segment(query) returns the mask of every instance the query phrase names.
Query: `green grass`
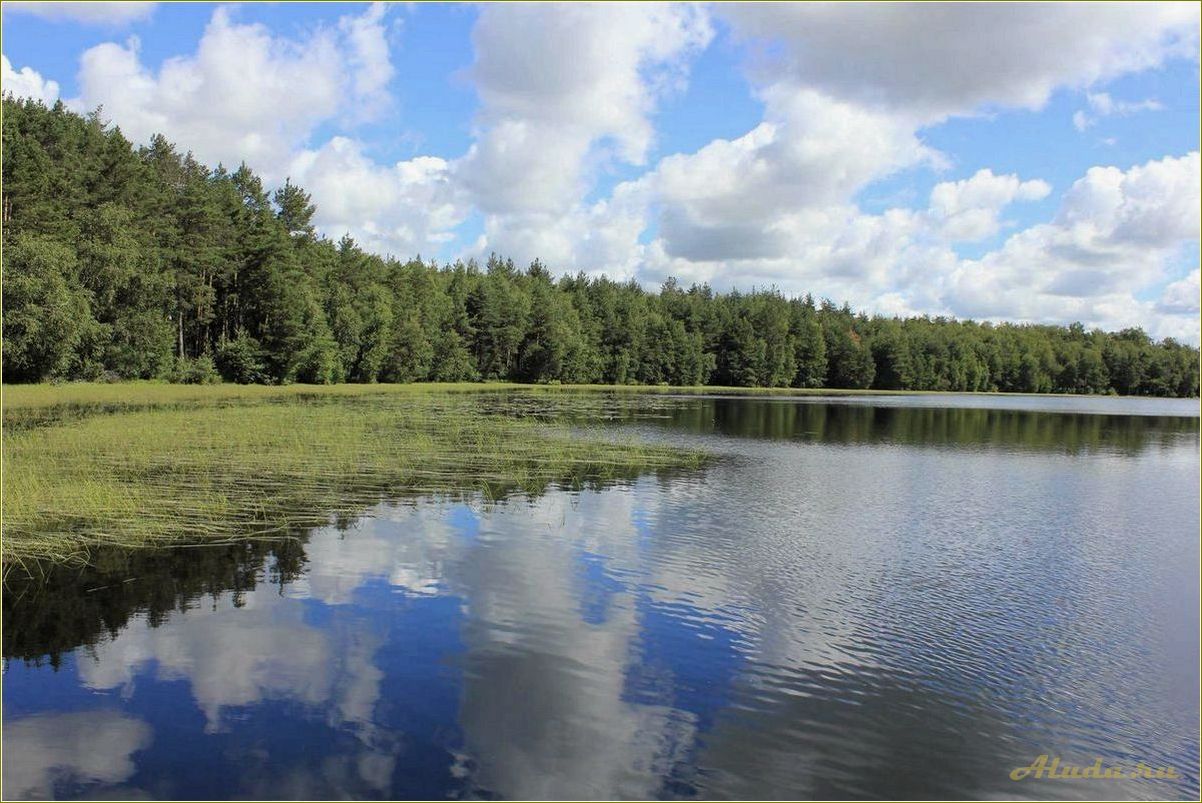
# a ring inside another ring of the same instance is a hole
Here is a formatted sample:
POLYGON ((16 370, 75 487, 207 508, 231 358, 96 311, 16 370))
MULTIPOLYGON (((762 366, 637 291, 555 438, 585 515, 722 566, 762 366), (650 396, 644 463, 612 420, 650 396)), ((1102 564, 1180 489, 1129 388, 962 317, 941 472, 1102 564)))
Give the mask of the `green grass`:
MULTIPOLYGON (((308 385, 299 384, 278 386, 220 384, 208 385, 182 385, 156 381, 133 381, 116 383, 85 383, 6 385, 0 390, 7 424, 11 413, 51 408, 94 407, 139 407, 196 402, 230 402, 293 399, 316 395, 332 397, 355 397, 399 394, 410 395, 478 392, 482 390, 517 390, 547 393, 618 391, 625 393, 666 393, 690 395, 790 396, 801 395, 837 396, 948 395, 947 391, 841 389, 761 388, 710 386, 626 385, 528 385, 508 382, 308 385)), ((955 391, 953 395, 974 395, 1039 396, 1068 394, 1013 394, 955 391)))
POLYGON ((580 432, 483 409, 479 390, 511 390, 511 385, 443 385, 302 387, 180 386, 152 383, 14 386, 4 387, 3 502, 3 558, 6 569, 42 560, 87 562, 97 548, 203 544, 255 537, 279 537, 328 521, 333 514, 352 514, 383 499, 429 494, 466 494, 486 500, 513 493, 537 494, 551 484, 577 486, 634 477, 643 472, 695 467, 706 460, 700 453, 580 432))
POLYGON ((459 493, 491 498, 514 492, 537 493, 552 483, 576 485, 632 477, 642 472, 700 465, 706 458, 696 453, 568 431, 555 419, 593 420, 599 391, 621 391, 626 399, 657 393, 700 395, 870 395, 896 392, 755 388, 577 385, 534 386, 500 383, 305 386, 176 385, 149 381, 110 384, 80 383, 3 386, 3 561, 6 568, 35 559, 85 562, 96 547, 199 544, 238 538, 276 536, 326 521, 331 514, 357 512, 382 499, 408 495, 459 493), (531 408, 494 401, 513 391, 549 402, 538 416, 525 415, 531 408))

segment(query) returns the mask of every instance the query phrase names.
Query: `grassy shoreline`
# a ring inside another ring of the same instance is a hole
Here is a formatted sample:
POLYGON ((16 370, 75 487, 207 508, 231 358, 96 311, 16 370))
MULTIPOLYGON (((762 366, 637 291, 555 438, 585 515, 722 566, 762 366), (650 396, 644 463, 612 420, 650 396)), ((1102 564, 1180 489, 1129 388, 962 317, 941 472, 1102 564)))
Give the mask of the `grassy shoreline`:
POLYGON ((769 388, 705 385, 693 386, 577 384, 527 384, 497 381, 452 383, 364 384, 306 385, 244 385, 225 383, 206 385, 173 384, 152 379, 111 383, 72 382, 62 383, 3 384, 0 388, 3 410, 67 405, 126 405, 169 404, 191 401, 253 400, 302 397, 314 395, 349 397, 395 393, 468 393, 486 391, 518 390, 536 392, 596 392, 661 393, 691 395, 771 396, 910 396, 1051 397, 1112 397, 1104 394, 1022 393, 974 391, 851 389, 773 387, 769 388))
POLYGON ((455 495, 487 500, 514 494, 536 495, 550 486, 579 487, 630 479, 649 472, 696 468, 707 459, 698 452, 573 432, 557 425, 485 413, 475 403, 477 389, 505 390, 520 386, 332 386, 328 387, 182 386, 139 383, 126 385, 34 386, 13 393, 6 387, 3 457, 3 559, 5 570, 34 561, 87 563, 96 548, 210 544, 248 538, 277 537, 328 522, 333 515, 352 515, 383 500, 428 495, 455 495), (44 415, 34 426, 12 426, 38 412, 44 415), (45 413, 66 407, 75 414, 56 417, 45 413))
MULTIPOLYGON (((648 472, 697 467, 707 458, 699 453, 570 431, 555 422, 528 420, 487 412, 480 399, 508 392, 582 398, 601 393, 727 396, 843 396, 950 395, 942 392, 757 388, 577 385, 525 385, 513 383, 287 385, 179 385, 146 382, 5 385, 2 389, 4 435, 0 519, 3 525, 2 559, 5 569, 28 560, 86 562, 93 547, 207 543, 280 534, 326 522, 332 514, 354 513, 384 499, 426 494, 459 494, 488 499, 516 492, 535 494, 554 484, 573 486, 631 478, 648 472)), ((981 396, 1064 395, 977 393, 981 396)))

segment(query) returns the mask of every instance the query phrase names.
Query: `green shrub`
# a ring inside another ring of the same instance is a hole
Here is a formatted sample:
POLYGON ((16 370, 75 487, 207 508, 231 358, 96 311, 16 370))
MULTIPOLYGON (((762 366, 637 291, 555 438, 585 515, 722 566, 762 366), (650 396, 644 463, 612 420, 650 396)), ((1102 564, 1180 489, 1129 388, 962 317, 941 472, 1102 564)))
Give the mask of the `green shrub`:
POLYGON ((262 359, 262 351, 258 342, 253 338, 246 336, 240 336, 225 343, 218 349, 216 357, 216 367, 224 381, 242 384, 268 384, 270 379, 262 359))
POLYGON ((222 378, 217 371, 213 361, 208 355, 202 355, 196 358, 177 358, 175 367, 170 378, 172 382, 180 384, 194 384, 201 385, 218 383, 222 378))

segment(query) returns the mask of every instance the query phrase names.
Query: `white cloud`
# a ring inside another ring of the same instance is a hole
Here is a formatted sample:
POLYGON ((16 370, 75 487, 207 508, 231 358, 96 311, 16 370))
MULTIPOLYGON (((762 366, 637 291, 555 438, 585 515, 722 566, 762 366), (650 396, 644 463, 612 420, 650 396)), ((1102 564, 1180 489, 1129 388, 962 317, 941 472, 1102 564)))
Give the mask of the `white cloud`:
POLYGON ((1113 115, 1126 116, 1144 111, 1161 111, 1164 107, 1160 102, 1154 99, 1147 99, 1140 101, 1126 101, 1113 99, 1110 94, 1103 92, 1087 92, 1086 97, 1088 105, 1093 112, 1093 117, 1082 110, 1075 111, 1072 119, 1075 128, 1079 131, 1083 131, 1087 128, 1097 123, 1099 118, 1113 115))
POLYGON ((89 2, 3 2, 4 13, 16 13, 27 14, 52 21, 72 21, 87 24, 96 24, 117 27, 148 18, 154 13, 157 3, 151 2, 103 2, 96 0, 89 2))
POLYGON ((878 215, 865 214, 852 203, 798 207, 766 217, 758 207, 745 219, 729 213, 720 224, 689 231, 694 252, 668 248, 673 232, 661 222, 661 236, 648 247, 638 275, 652 283, 674 275, 685 281, 705 281, 718 286, 776 285, 788 292, 812 291, 881 314, 949 314, 967 317, 1065 323, 1075 320, 1111 329, 1140 325, 1154 334, 1198 342, 1197 308, 1189 304, 1195 276, 1171 284, 1158 304, 1138 300, 1164 280, 1167 267, 1199 237, 1199 166, 1197 152, 1181 158, 1170 157, 1123 170, 1111 167, 1093 168, 1068 190, 1053 220, 1015 233, 998 249, 977 260, 960 260, 949 244, 989 237, 1001 229, 1000 214, 1010 203, 1043 199, 1051 191, 1046 182, 981 171, 967 179, 936 185, 927 210, 892 209, 878 215), (722 249, 743 236, 750 246, 730 253, 722 249), (734 229, 731 220, 744 220, 747 230, 734 229))
POLYGON ((1034 201, 1044 199, 1051 191, 1050 184, 1041 180, 1022 181, 1015 175, 995 175, 990 169, 981 169, 969 179, 955 182, 944 182, 936 185, 931 192, 931 214, 945 238, 952 241, 975 241, 994 235, 999 229, 998 215, 1003 208, 1015 201, 1034 201))
MULTIPOLYGON (((941 156, 920 143, 911 127, 891 117, 806 90, 773 85, 761 93, 766 105, 765 121, 738 139, 714 141, 695 153, 670 155, 639 179, 618 185, 611 197, 588 208, 579 207, 548 222, 555 238, 542 233, 490 237, 490 243, 551 246, 553 256, 568 255, 567 267, 600 270, 625 278, 637 272, 646 280, 660 280, 670 273, 688 281, 772 281, 787 285, 802 278, 795 265, 807 259, 806 247, 842 251, 847 247, 826 242, 834 220, 846 221, 854 194, 872 180, 912 165, 941 163, 941 156), (657 223, 658 237, 647 247, 638 241, 652 218, 657 223)), ((852 260, 839 258, 837 271, 850 270, 852 260)), ((862 231, 849 237, 876 241, 862 231)), ((896 216, 881 228, 896 230, 896 216)))
POLYGON ((695 153, 668 156, 648 175, 620 187, 656 218, 658 236, 643 252, 640 277, 657 282, 672 274, 685 281, 706 281, 719 286, 775 285, 793 293, 819 287, 824 293, 867 304, 910 271, 901 252, 918 246, 929 227, 921 215, 898 209, 879 215, 863 215, 852 202, 857 192, 874 180, 916 165, 942 166, 943 157, 920 142, 910 121, 795 86, 777 84, 760 91, 766 107, 764 122, 735 140, 716 140, 695 153))
POLYGON ((132 755, 152 743, 152 728, 143 721, 111 711, 100 710, 37 715, 20 718, 5 717, 3 732, 5 745, 3 761, 3 780, 6 796, 12 799, 50 799, 54 796, 56 779, 66 777, 83 784, 115 784, 123 782, 135 773, 132 755))
POLYGON ((638 240, 646 225, 646 186, 638 181, 621 183, 609 197, 591 204, 579 203, 563 213, 533 212, 486 216, 484 234, 464 255, 480 258, 493 251, 510 256, 521 266, 537 258, 558 271, 582 271, 593 274, 606 273, 611 279, 632 279, 643 258, 643 249, 638 240))
POLYGON ((1055 223, 1064 228, 1085 231, 1086 235, 1099 237, 1108 244, 1121 244, 1158 249, 1171 247, 1184 240, 1199 238, 1200 164, 1198 151, 1179 158, 1167 157, 1122 171, 1116 167, 1093 167, 1066 192, 1055 223))
MULTIPOLYGON (((681 84, 691 57, 706 46, 714 34, 704 6, 654 3, 609 4, 484 6, 472 34, 477 58, 470 72, 482 102, 472 148, 456 165, 457 175, 486 217, 486 246, 553 243, 557 235, 544 233, 547 222, 568 214, 580 219, 590 214, 580 205, 596 174, 611 159, 642 165, 654 141, 650 116, 659 98, 681 84)), ((561 247, 554 249, 562 256, 572 249, 561 247)))
MULTIPOLYGON (((1159 313, 1190 313, 1185 306, 1175 309, 1137 300, 1139 292, 1163 282, 1167 262, 1199 238, 1200 203, 1199 154, 1194 152, 1180 158, 1168 157, 1123 171, 1113 167, 1094 167, 1065 194, 1055 219, 1012 235, 1001 248, 977 260, 964 261, 950 276, 946 301, 955 314, 986 318, 1002 318, 1046 322, 1079 321, 1108 328, 1141 325, 1158 334, 1178 334, 1187 322, 1196 331, 1196 318, 1189 322, 1159 313)), ((1173 290, 1169 303, 1188 288, 1188 283, 1173 290)))
MULTIPOLYGON (((612 275, 629 276, 644 257, 705 261, 783 258, 789 255, 790 233, 799 214, 845 204, 866 183, 903 168, 921 164, 942 164, 941 156, 919 142, 912 127, 889 116, 804 90, 775 86, 761 93, 767 108, 764 122, 739 139, 714 141, 696 153, 667 156, 641 178, 620 184, 608 199, 592 204, 521 210, 490 216, 486 221, 486 244, 524 260, 538 256, 559 268, 605 271, 612 275), (656 248, 649 252, 637 242, 654 214, 661 234, 656 248)), ((567 174, 552 163, 540 166, 560 180, 567 174)), ((565 201, 574 193, 564 190, 565 201)))
POLYGON ((339 29, 345 35, 348 45, 347 61, 352 71, 352 85, 356 111, 369 119, 392 103, 386 88, 396 73, 391 61, 384 23, 388 8, 385 3, 377 2, 361 17, 346 16, 339 21, 339 29))
POLYGON ((105 43, 86 51, 81 58, 80 96, 71 102, 80 111, 103 105, 105 114, 136 142, 161 132, 209 165, 246 162, 272 186, 288 176, 311 193, 318 210, 314 221, 320 232, 336 238, 348 232, 367 249, 404 256, 436 250, 468 212, 446 160, 423 156, 394 164, 379 164, 370 158, 362 141, 340 134, 315 147, 309 143, 317 127, 343 118, 357 124, 378 117, 394 103, 387 88, 395 75, 387 41, 388 5, 376 2, 361 14, 343 16, 334 27, 319 27, 298 40, 278 36, 261 24, 239 24, 228 7, 216 8, 194 54, 168 59, 156 73, 141 63, 137 39, 121 44, 105 43))
POLYGON ((261 24, 237 24, 227 7, 216 8, 194 55, 169 58, 156 73, 141 64, 138 41, 132 37, 126 44, 106 43, 89 49, 82 56, 79 76, 80 94, 71 104, 85 111, 102 104, 106 115, 136 142, 161 132, 209 163, 248 164, 275 182, 294 151, 305 143, 317 125, 351 108, 358 114, 377 102, 392 72, 381 31, 383 11, 374 5, 360 18, 343 18, 339 31, 320 29, 297 41, 275 36, 261 24))
POLYGON ((458 167, 459 176, 482 210, 496 214, 535 212, 553 213, 569 207, 587 188, 581 172, 593 138, 586 131, 574 130, 571 125, 542 127, 525 120, 505 120, 497 123, 474 145, 458 167))
POLYGON ((753 41, 785 43, 784 51, 762 58, 759 71, 778 81, 785 76, 835 97, 915 113, 932 120, 952 114, 966 114, 988 107, 1040 108, 1057 87, 1087 87, 1121 74, 1156 67, 1172 56, 1196 56, 1199 9, 1190 3, 1004 4, 949 3, 935 6, 836 4, 735 4, 721 7, 740 33, 753 41))
POLYGON ((764 123, 737 141, 717 140, 693 155, 668 157, 660 163, 654 182, 661 211, 661 233, 665 254, 692 259, 796 257, 797 235, 811 224, 827 225, 827 211, 839 216, 856 192, 872 180, 912 165, 938 162, 938 156, 923 146, 906 123, 810 91, 775 85, 763 93, 768 106, 764 123))
POLYGON ((701 224, 746 219, 760 219, 788 210, 844 203, 868 182, 910 165, 939 163, 939 156, 918 141, 912 126, 891 116, 832 99, 816 91, 775 84, 761 93, 766 103, 765 121, 736 141, 716 140, 695 154, 671 156, 660 162, 655 183, 663 199, 685 205, 690 219, 701 224))
POLYGON ((319 149, 298 153, 289 168, 292 179, 311 193, 318 205, 314 221, 322 233, 335 237, 348 232, 364 247, 382 253, 391 253, 403 258, 419 253, 427 254, 435 250, 451 236, 450 231, 462 221, 469 211, 466 200, 453 180, 448 162, 438 157, 419 157, 387 166, 377 164, 365 155, 361 143, 344 137, 335 137, 319 149))
POLYGON ((11 94, 18 98, 28 98, 41 101, 49 106, 59 98, 59 86, 57 82, 43 78, 40 74, 29 67, 24 67, 18 71, 13 68, 7 56, 0 55, 0 84, 5 94, 11 94))
MULTIPOLYGON (((714 141, 695 153, 669 156, 645 179, 659 220, 659 239, 650 250, 650 273, 659 276, 668 265, 689 275, 723 276, 728 282, 775 278, 790 286, 822 278, 821 292, 850 291, 848 298, 873 297, 870 286, 841 287, 840 276, 878 277, 882 285, 905 281, 903 250, 926 244, 933 224, 946 240, 976 240, 998 231, 1000 210, 1009 202, 1046 197, 1049 185, 983 171, 967 181, 937 185, 925 220, 899 211, 879 216, 861 215, 852 202, 858 192, 873 181, 917 165, 941 166, 945 161, 921 142, 919 130, 948 116, 1002 106, 1039 107, 1057 86, 1083 85, 1124 72, 1161 64, 1169 56, 1195 51, 1197 10, 1165 4, 1143 13, 1117 5, 1102 8, 944 5, 938 7, 781 4, 721 6, 741 35, 757 44, 772 44, 752 71, 766 108, 764 121, 740 139, 714 141), (688 270, 687 262, 711 267, 688 270), (890 270, 887 259, 903 260, 890 270)), ((947 253, 927 253, 935 262, 947 262, 947 253)))
MULTIPOLYGON (((319 230, 336 237, 347 231, 369 249, 405 255, 444 248, 474 209, 483 215, 483 234, 463 255, 500 251, 524 263, 538 256, 556 270, 583 270, 654 282, 669 274, 722 287, 774 284, 789 292, 810 291, 875 310, 1012 316, 1033 320, 1139 321, 1154 329, 1158 312, 1178 308, 1177 293, 1157 302, 1138 301, 1166 280, 1166 263, 1197 237, 1197 177, 1187 175, 1192 162, 1166 159, 1128 170, 1096 167, 1072 187, 1053 221, 1014 233, 1001 248, 976 261, 960 261, 951 245, 991 237, 1010 226, 1002 216, 1009 204, 1041 200, 1051 192, 1046 182, 982 170, 935 186, 928 206, 866 214, 856 201, 875 182, 910 169, 947 169, 950 160, 924 143, 923 132, 951 116, 1042 106, 1057 88, 1083 89, 1087 105, 1073 119, 1082 130, 1101 117, 1156 109, 1156 100, 1119 100, 1103 90, 1108 79, 1197 54, 1198 9, 1184 4, 974 6, 740 5, 719 7, 756 54, 749 67, 753 95, 764 105, 763 120, 741 135, 714 140, 693 152, 669 155, 599 200, 589 196, 606 169, 644 164, 655 154, 654 112, 664 97, 683 85, 693 59, 715 36, 706 6, 649 4, 484 6, 472 31, 476 62, 465 72, 481 98, 470 150, 459 158, 425 156, 394 163, 376 162, 368 145, 345 131, 322 144, 309 141, 319 126, 334 120, 363 121, 388 108, 393 77, 382 4, 293 41, 216 11, 195 54, 168 60, 156 73, 141 64, 136 40, 93 48, 83 56, 77 109, 99 104, 135 140, 161 130, 208 162, 246 160, 273 184, 288 175, 314 194, 319 230)), ((5 78, 53 95, 53 83, 5 64, 5 78)))
POLYGON ((897 208, 878 215, 864 214, 854 204, 801 211, 779 217, 770 234, 780 253, 733 259, 689 259, 667 252, 663 238, 656 239, 648 249, 648 257, 639 275, 655 283, 673 275, 686 282, 707 282, 718 288, 775 286, 786 292, 798 294, 811 291, 871 311, 895 313, 904 305, 930 312, 939 304, 935 277, 955 266, 955 254, 932 233, 927 214, 897 208))
MULTIPOLYGON (((776 285, 790 292, 812 291, 881 312, 965 313, 1036 320, 1149 321, 1152 313, 1132 294, 1159 281, 1165 260, 1191 235, 1185 221, 1199 217, 1187 170, 1169 160, 1122 173, 1122 203, 1097 206, 1116 178, 1106 170, 1078 183, 1055 223, 1015 235, 1008 244, 1013 256, 1042 265, 1044 244, 1057 252, 1086 249, 1094 260, 1112 265, 1105 280, 1117 286, 1110 298, 1085 300, 1107 286, 1087 264, 1063 269, 1048 287, 1073 303, 1035 301, 1041 282, 1015 282, 1012 292, 969 293, 963 278, 971 274, 949 245, 991 237, 1004 226, 1000 213, 1010 203, 1043 199, 1052 191, 1048 183, 980 170, 970 178, 936 185, 927 210, 894 209, 870 216, 855 206, 856 194, 876 180, 919 165, 943 167, 947 161, 922 143, 921 130, 948 117, 1003 107, 1038 108, 1058 86, 1088 87, 1119 74, 1157 65, 1174 56, 1195 56, 1197 9, 1158 5, 1145 14, 1132 8, 1012 7, 867 8, 856 6, 774 5, 721 7, 744 37, 775 46, 751 71, 766 109, 762 123, 740 138, 714 141, 694 153, 669 156, 627 188, 658 223, 658 237, 646 247, 629 238, 640 278, 657 282, 668 275, 725 286, 776 285), (1097 233, 1067 224, 1073 214, 1083 220, 1097 214, 1097 233), (1118 281, 1122 264, 1141 280, 1118 281), (848 69, 847 53, 856 53, 855 69, 848 69)), ((1091 107, 1098 113, 1121 114, 1154 107, 1152 103, 1125 103, 1092 91, 1091 107)))
POLYGON ((567 125, 587 140, 610 136, 616 142, 618 155, 629 163, 642 164, 654 135, 648 116, 658 97, 682 79, 688 58, 707 45, 714 34, 705 10, 693 5, 656 3, 616 3, 608 4, 485 6, 472 33, 477 59, 470 72, 483 105, 478 125, 485 136, 493 126, 507 122, 524 122, 542 129, 567 125))
POLYGON ((1202 293, 1200 286, 1200 270, 1196 267, 1184 278, 1169 284, 1162 295, 1157 305, 1157 310, 1161 313, 1197 316, 1200 311, 1200 297, 1202 293))

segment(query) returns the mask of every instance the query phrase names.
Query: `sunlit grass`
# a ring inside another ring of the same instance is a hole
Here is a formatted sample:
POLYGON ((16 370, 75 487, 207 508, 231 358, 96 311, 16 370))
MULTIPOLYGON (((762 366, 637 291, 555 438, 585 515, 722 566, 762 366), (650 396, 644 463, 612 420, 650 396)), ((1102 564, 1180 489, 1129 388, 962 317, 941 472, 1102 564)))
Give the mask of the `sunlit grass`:
POLYGON ((579 485, 635 476, 643 472, 700 465, 702 454, 632 441, 584 435, 542 423, 481 412, 478 394, 458 391, 507 386, 354 386, 269 388, 230 386, 188 387, 141 384, 6 387, 3 494, 3 556, 6 567, 32 559, 85 562, 96 547, 207 543, 238 538, 276 536, 327 521, 331 514, 358 511, 380 499, 409 494, 471 493, 487 499, 515 492, 538 493, 551 484, 579 485), (27 416, 35 409, 47 415, 35 423, 27 416))
POLYGON ((4 385, 2 391, 5 413, 36 408, 83 406, 150 406, 204 401, 209 402, 290 399, 314 395, 344 397, 457 393, 512 389, 553 393, 609 391, 619 390, 626 393, 658 393, 748 395, 889 395, 936 394, 938 391, 900 391, 876 390, 723 387, 719 386, 577 385, 526 385, 506 382, 456 383, 303 385, 299 384, 278 386, 222 384, 208 385, 184 385, 153 381, 115 383, 84 383, 4 385))
POLYGON ((526 387, 508 383, 418 383, 402 385, 378 384, 307 385, 297 384, 279 386, 226 384, 200 385, 174 384, 156 381, 133 381, 114 383, 94 383, 82 382, 3 385, 4 410, 65 405, 151 405, 198 401, 285 399, 314 395, 341 397, 401 393, 405 395, 473 391, 488 389, 526 387))
POLYGON ((380 499, 401 494, 473 493, 487 499, 516 491, 537 493, 551 483, 597 482, 665 468, 700 464, 701 455, 659 446, 582 435, 548 427, 545 416, 505 415, 506 402, 478 405, 481 392, 521 391, 550 399, 587 398, 594 392, 767 395, 866 393, 859 391, 694 387, 532 386, 501 383, 306 386, 175 385, 159 382, 4 385, 3 558, 6 566, 30 558, 85 561, 94 547, 194 543, 279 534, 325 521, 331 513, 358 511, 380 499))

